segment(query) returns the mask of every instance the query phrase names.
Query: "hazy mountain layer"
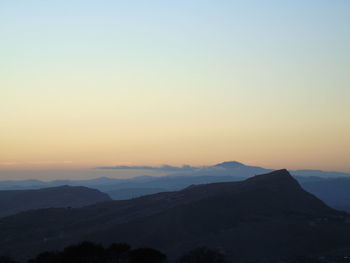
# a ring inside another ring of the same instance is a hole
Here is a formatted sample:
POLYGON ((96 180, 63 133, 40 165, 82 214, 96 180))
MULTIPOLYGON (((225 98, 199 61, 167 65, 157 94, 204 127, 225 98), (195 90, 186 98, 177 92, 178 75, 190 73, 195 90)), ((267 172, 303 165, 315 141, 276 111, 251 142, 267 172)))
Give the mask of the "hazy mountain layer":
POLYGON ((156 248, 169 254, 170 258, 175 258, 186 250, 200 246, 219 248, 234 262, 245 262, 249 260, 261 262, 275 261, 281 259, 289 259, 302 255, 324 252, 350 244, 350 227, 348 215, 330 208, 321 201, 301 188, 297 181, 284 169, 272 173, 253 177, 243 181, 190 186, 180 191, 161 193, 123 201, 112 201, 75 209, 47 209, 28 212, 0 219, 0 232, 2 236, 0 243, 0 252, 23 258, 34 255, 42 250, 57 249, 71 243, 76 243, 83 240, 90 240, 108 244, 114 242, 127 242, 135 246, 147 246, 156 248), (16 255, 16 251, 21 251, 21 255, 16 255))
MULTIPOLYGON (((143 176, 127 179, 119 179, 102 177, 90 180, 60 180, 45 182, 34 180, 12 181, 0 181, 0 189, 4 190, 27 189, 36 189, 46 187, 51 187, 60 185, 83 186, 99 189, 101 191, 108 193, 111 198, 117 200, 122 200, 159 192, 179 190, 193 184, 202 184, 220 182, 238 181, 259 174, 270 172, 271 170, 259 167, 245 165, 238 162, 225 162, 213 166, 205 167, 194 167, 190 166, 176 167, 169 166, 153 167, 131 167, 127 166, 105 167, 96 169, 96 175, 100 169, 121 170, 144 169, 148 168, 149 173, 160 170, 172 172, 170 175, 161 177, 149 176, 143 176)), ((338 209, 346 210, 350 212, 350 174, 315 170, 296 170, 290 172, 308 192, 312 193, 332 207, 338 209)))

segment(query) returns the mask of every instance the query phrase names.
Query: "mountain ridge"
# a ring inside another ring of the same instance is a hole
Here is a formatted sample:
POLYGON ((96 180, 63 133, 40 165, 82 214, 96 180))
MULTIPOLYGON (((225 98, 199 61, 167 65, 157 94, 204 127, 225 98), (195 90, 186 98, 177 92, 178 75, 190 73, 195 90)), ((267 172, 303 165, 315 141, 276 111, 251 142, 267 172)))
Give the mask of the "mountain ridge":
POLYGON ((0 217, 6 216, 33 209, 57 207, 80 207, 99 202, 111 201, 111 198, 105 193, 103 193, 98 190, 80 186, 72 186, 65 185, 54 187, 37 189, 21 190, 4 190, 0 191, 0 217))
POLYGON ((122 201, 111 201, 73 209, 46 209, 31 211, 0 219, 0 232, 4 234, 0 244, 0 252, 10 252, 20 249, 26 257, 43 250, 56 249, 72 243, 88 240, 104 243, 127 242, 134 246, 149 246, 162 250, 175 258, 185 250, 199 246, 222 246, 230 259, 258 260, 255 255, 262 255, 268 259, 281 259, 294 257, 307 252, 316 252, 326 247, 323 243, 335 236, 340 240, 329 246, 328 250, 339 243, 346 245, 350 243, 350 226, 345 222, 348 215, 331 208, 303 189, 295 179, 284 169, 267 175, 260 175, 238 182, 217 183, 192 186, 179 191, 159 193, 122 201), (258 239, 267 234, 265 242, 271 248, 260 251, 258 239), (242 245, 250 246, 250 253, 235 250, 242 245), (333 221, 337 222, 337 228, 333 226, 333 221), (250 229, 255 229, 253 233, 250 229))
MULTIPOLYGON (((103 177, 85 180, 59 180, 44 182, 32 180, 18 181, 0 181, 0 189, 5 190, 28 189, 35 189, 66 184, 73 186, 84 186, 97 189, 108 194, 115 200, 124 200, 154 193, 179 190, 194 184, 213 183, 218 182, 239 181, 253 176, 257 174, 263 174, 273 171, 262 167, 250 166, 236 161, 219 163, 213 166, 198 168, 194 168, 189 166, 179 169, 167 168, 168 171, 176 171, 164 176, 159 177, 147 175, 126 179, 122 179, 103 177)), ((296 178, 303 188, 309 191, 328 204, 335 208, 345 210, 350 212, 350 174, 339 173, 313 170, 293 170, 289 172, 296 178)), ((156 167, 152 167, 151 174, 156 167)), ((96 169, 97 174, 100 169, 96 169)))

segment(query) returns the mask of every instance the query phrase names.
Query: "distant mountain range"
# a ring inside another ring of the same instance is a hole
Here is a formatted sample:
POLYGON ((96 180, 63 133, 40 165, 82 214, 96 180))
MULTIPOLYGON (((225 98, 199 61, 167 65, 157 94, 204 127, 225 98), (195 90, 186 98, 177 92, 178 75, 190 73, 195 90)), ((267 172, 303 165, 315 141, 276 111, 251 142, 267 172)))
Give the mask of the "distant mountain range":
POLYGON ((11 215, 20 212, 28 210, 44 208, 67 207, 81 207, 93 204, 99 202, 110 201, 111 199, 108 195, 97 190, 84 187, 72 186, 59 186, 61 187, 56 187, 33 190, 6 190, 0 191, 0 217, 11 215))
MULTIPOLYGON (((228 170, 230 173, 230 175, 247 176, 252 176, 252 174, 258 174, 262 172, 268 172, 274 170, 256 166, 252 166, 246 165, 240 162, 234 161, 228 161, 211 166, 207 166, 197 167, 186 165, 180 167, 165 165, 159 167, 147 166, 112 166, 98 167, 95 169, 122 170, 141 170, 169 172, 173 172, 173 175, 212 175, 214 172, 215 176, 220 171, 225 175, 228 170)), ((290 170, 291 173, 302 176, 332 177, 350 177, 350 173, 345 173, 333 171, 327 171, 307 169, 301 170, 290 170)))
POLYGON ((324 254, 339 248, 350 247, 350 219, 347 213, 334 210, 312 195, 305 191, 293 177, 284 169, 266 174, 255 176, 244 181, 193 185, 179 191, 158 193, 128 200, 104 202, 81 208, 58 208, 35 210, 0 219, 0 254, 6 254, 22 260, 35 255, 44 250, 56 250, 70 244, 85 240, 89 240, 106 244, 114 242, 127 242, 136 247, 148 246, 156 248, 168 254, 170 258, 175 259, 185 251, 196 247, 205 246, 217 249, 224 253, 230 262, 287 262, 300 256, 324 254))
MULTIPOLYGON (((173 191, 178 190, 193 184, 201 184, 219 182, 239 181, 256 175, 270 172, 273 170, 260 167, 246 165, 239 162, 224 162, 213 166, 201 167, 186 166, 177 167, 166 165, 160 167, 142 166, 122 166, 102 167, 96 168, 96 174, 101 169, 112 169, 125 170, 132 169, 147 170, 151 175, 153 171, 161 170, 170 172, 168 176, 157 177, 148 175, 136 177, 129 179, 119 179, 103 177, 90 180, 59 180, 46 182, 35 180, 11 181, 0 181, 0 190, 30 189, 34 189, 64 185, 79 186, 84 186, 94 188, 109 194, 114 200, 121 200, 139 197, 143 195, 167 191, 173 191)), ((307 191, 312 193, 332 207, 343 210, 350 211, 350 174, 345 173, 314 170, 292 170, 291 173, 307 191)))

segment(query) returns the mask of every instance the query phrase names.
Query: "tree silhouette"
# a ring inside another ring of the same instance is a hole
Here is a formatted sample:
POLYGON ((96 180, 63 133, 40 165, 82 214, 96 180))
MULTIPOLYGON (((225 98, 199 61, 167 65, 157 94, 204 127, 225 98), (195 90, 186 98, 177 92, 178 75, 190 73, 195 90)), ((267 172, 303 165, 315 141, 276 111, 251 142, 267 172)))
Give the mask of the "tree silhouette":
POLYGON ((0 259, 0 263, 17 263, 17 262, 13 260, 9 257, 3 256, 1 256, 0 259))
POLYGON ((166 255, 157 250, 150 248, 140 248, 132 250, 129 253, 129 258, 128 263, 162 263, 166 262, 166 255))
POLYGON ((194 249, 187 252, 179 259, 180 263, 221 263, 225 262, 225 260, 224 255, 217 251, 204 247, 200 247, 195 249, 194 249))
POLYGON ((48 263, 46 262, 55 263, 60 263, 63 261, 62 256, 59 252, 44 252, 40 254, 36 257, 37 258, 28 261, 28 263, 48 263))
POLYGON ((107 262, 116 263, 126 262, 128 258, 129 254, 128 254, 131 248, 128 244, 124 243, 113 243, 105 250, 106 260, 107 262))
MULTIPOLYGON (((132 250, 128 244, 124 243, 113 243, 107 248, 95 243, 89 242, 83 242, 79 244, 69 246, 60 252, 44 252, 40 254, 34 259, 29 260, 28 263, 166 263, 166 255, 154 249, 148 248, 141 248, 132 250)), ((17 263, 10 261, 0 261, 0 263, 17 263)))
POLYGON ((99 263, 104 260, 105 256, 105 249, 101 245, 86 241, 79 244, 70 246, 65 248, 62 254, 63 254, 63 259, 68 263, 68 262, 77 263, 99 263))

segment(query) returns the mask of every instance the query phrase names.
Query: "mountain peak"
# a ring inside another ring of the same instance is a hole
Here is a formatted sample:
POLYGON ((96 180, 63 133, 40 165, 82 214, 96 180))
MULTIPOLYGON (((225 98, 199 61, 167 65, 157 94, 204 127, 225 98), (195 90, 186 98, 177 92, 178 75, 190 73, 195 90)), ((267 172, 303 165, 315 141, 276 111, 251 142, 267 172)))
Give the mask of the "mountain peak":
POLYGON ((235 161, 229 161, 221 163, 220 163, 214 166, 215 167, 219 167, 227 169, 229 169, 241 167, 245 167, 246 166, 242 163, 235 161))
POLYGON ((268 173, 255 176, 256 177, 271 177, 269 178, 274 177, 282 177, 293 178, 287 169, 282 169, 278 170, 275 170, 271 172, 268 173))
POLYGON ((0 239, 0 254, 9 252, 23 258, 33 256, 34 252, 41 252, 50 248, 54 250, 58 244, 65 245, 74 240, 83 240, 87 237, 102 243, 111 243, 123 240, 141 246, 150 246, 159 247, 179 257, 179 244, 184 248, 198 246, 198 237, 200 237, 200 245, 209 246, 219 244, 228 255, 234 255, 234 259, 228 258, 229 263, 242 259, 247 263, 252 255, 255 262, 261 262, 261 258, 271 262, 280 262, 279 258, 286 259, 292 255, 299 256, 302 251, 309 253, 315 249, 322 251, 334 243, 329 241, 341 238, 350 236, 349 226, 340 224, 326 223, 330 220, 341 218, 344 214, 330 208, 321 201, 301 188, 286 169, 259 175, 240 182, 224 182, 193 186, 179 191, 160 193, 123 201, 104 202, 82 208, 68 209, 35 210, 31 212, 23 213, 1 220, 0 231, 4 237, 0 239), (36 242, 44 237, 42 233, 51 233, 46 242, 36 242), (242 250, 237 248, 245 247, 249 248, 245 253, 236 255, 242 250), (276 261, 271 255, 276 255, 276 251, 281 251, 286 254, 277 254, 276 261), (139 234, 140 229, 146 230, 141 238, 139 234), (267 246, 262 249, 262 242, 266 242, 267 246), (25 253, 18 253, 20 247, 25 253), (39 228, 43 231, 32 231, 39 228), (327 225, 333 228, 326 229, 327 225), (55 223, 51 223, 54 217, 55 223), (337 231, 333 235, 333 229, 337 231))
POLYGON ((276 170, 269 173, 257 175, 253 177, 247 179, 246 182, 264 184, 270 184, 276 186, 276 185, 281 186, 296 187, 300 188, 300 186, 298 182, 291 175, 288 171, 287 169, 279 169, 281 170, 276 170))

